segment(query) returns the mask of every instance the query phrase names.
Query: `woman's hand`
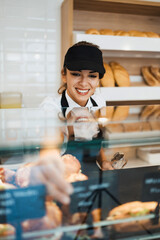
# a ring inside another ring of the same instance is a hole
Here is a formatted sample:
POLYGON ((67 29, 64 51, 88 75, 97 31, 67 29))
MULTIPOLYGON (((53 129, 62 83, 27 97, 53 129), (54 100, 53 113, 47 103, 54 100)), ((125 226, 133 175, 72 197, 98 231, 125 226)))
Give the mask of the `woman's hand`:
POLYGON ((32 184, 36 184, 41 183, 45 185, 47 189, 47 194, 52 197, 53 197, 53 199, 58 201, 64 204, 69 204, 70 200, 70 199, 69 195, 73 192, 73 189, 72 185, 67 182, 64 178, 64 164, 58 151, 54 149, 55 150, 44 150, 40 152, 40 156, 39 160, 35 163, 31 170, 30 179, 30 183, 32 184))

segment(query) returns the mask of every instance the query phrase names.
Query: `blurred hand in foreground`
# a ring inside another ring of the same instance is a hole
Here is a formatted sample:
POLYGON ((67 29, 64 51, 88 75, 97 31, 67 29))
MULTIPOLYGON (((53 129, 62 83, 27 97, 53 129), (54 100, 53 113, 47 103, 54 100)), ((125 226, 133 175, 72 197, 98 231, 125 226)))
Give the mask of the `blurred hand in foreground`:
POLYGON ((40 157, 38 161, 37 160, 31 170, 30 179, 30 183, 33 184, 43 184, 46 186, 47 190, 47 194, 55 200, 59 201, 63 204, 69 204, 70 202, 70 197, 69 195, 73 193, 73 188, 71 184, 66 181, 64 177, 64 170, 65 168, 64 163, 62 159, 58 150, 54 149, 45 150, 40 151, 40 157))

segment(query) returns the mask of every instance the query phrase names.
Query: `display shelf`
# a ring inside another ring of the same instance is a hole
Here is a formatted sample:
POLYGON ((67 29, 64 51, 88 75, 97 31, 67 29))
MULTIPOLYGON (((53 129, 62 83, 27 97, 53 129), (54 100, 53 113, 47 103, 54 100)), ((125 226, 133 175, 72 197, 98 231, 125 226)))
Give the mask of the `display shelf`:
POLYGON ((99 94, 107 101, 145 101, 160 100, 160 87, 152 87, 146 86, 144 87, 101 87, 98 89, 97 90, 97 94, 99 94))
MULTIPOLYGON (((143 57, 143 52, 147 52, 148 56, 150 56, 158 58, 160 57, 160 38, 152 38, 136 37, 118 36, 100 35, 86 34, 83 32, 73 32, 73 42, 75 43, 81 41, 86 41, 91 42, 99 46, 101 50, 114 51, 122 51, 129 52, 129 53, 133 51, 134 55, 137 57, 143 57)), ((145 53, 144 56, 146 57, 145 53)))

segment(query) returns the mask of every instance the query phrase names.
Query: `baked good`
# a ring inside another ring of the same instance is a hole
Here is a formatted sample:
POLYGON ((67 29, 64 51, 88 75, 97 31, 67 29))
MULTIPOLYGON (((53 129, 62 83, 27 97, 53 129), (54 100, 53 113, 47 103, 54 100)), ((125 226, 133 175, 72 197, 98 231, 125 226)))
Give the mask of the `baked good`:
POLYGON ((123 124, 119 123, 111 123, 106 125, 106 130, 111 133, 120 133, 124 131, 123 124))
POLYGON ((97 29, 93 28, 91 28, 85 31, 86 34, 92 34, 99 35, 100 33, 97 29))
POLYGON ((156 121, 153 120, 151 120, 149 121, 152 131, 157 131, 158 130, 159 132, 160 128, 160 121, 156 120, 158 121, 154 120, 156 121))
POLYGON ((142 110, 140 114, 140 119, 148 119, 151 114, 155 112, 153 111, 155 111, 160 107, 157 105, 147 105, 149 106, 145 106, 142 110))
POLYGON ((65 178, 68 178, 71 174, 78 173, 79 173, 81 168, 81 164, 80 163, 76 157, 70 154, 66 154, 62 156, 62 160, 64 161, 65 167, 65 178))
POLYGON ((112 119, 112 121, 120 121, 124 120, 128 117, 129 111, 129 106, 117 106, 115 109, 112 119))
POLYGON ((88 180, 88 177, 82 173, 73 173, 69 175, 66 179, 66 181, 71 182, 69 183, 80 181, 84 181, 88 180))
POLYGON ((150 123, 147 121, 142 121, 141 124, 142 129, 140 130, 145 131, 150 131, 151 129, 150 123))
POLYGON ((149 117, 149 120, 155 120, 160 118, 160 107, 159 107, 157 108, 156 109, 149 117))
POLYGON ((151 74, 149 67, 145 66, 141 68, 142 75, 146 83, 151 86, 156 86, 160 85, 159 81, 151 74))
POLYGON ((130 123, 125 123, 123 124, 124 130, 124 132, 138 132, 142 130, 142 126, 141 122, 132 122, 130 123))
MULTIPOLYGON (((109 220, 113 220, 122 219, 133 217, 142 216, 149 214, 152 212, 154 212, 157 206, 157 202, 153 201, 154 202, 148 202, 132 201, 134 202, 130 202, 126 203, 114 208, 110 211, 107 219, 109 220)), ((139 231, 144 230, 144 227, 159 227, 156 225, 152 225, 149 219, 142 219, 144 220, 134 221, 130 222, 130 221, 113 225, 113 227, 116 231, 121 232, 126 232, 139 231)))
POLYGON ((21 187, 27 187, 29 184, 30 179, 31 169, 32 168, 34 164, 32 163, 29 163, 25 164, 18 169, 16 173, 15 180, 16 184, 21 187))
POLYGON ((14 235, 15 235, 15 229, 12 225, 8 224, 0 224, 0 238, 3 237, 14 235))
POLYGON ((47 202, 45 203, 46 207, 46 215, 44 217, 36 219, 31 220, 27 220, 22 223, 23 230, 24 232, 40 230, 47 230, 55 228, 61 225, 62 221, 62 213, 58 206, 53 202, 47 202))
POLYGON ((117 85, 121 87, 125 87, 130 86, 130 80, 129 75, 125 68, 123 67, 119 64, 115 62, 110 62, 109 65, 110 65, 113 72, 114 78, 116 82, 117 85))
POLYGON ((155 78, 160 82, 160 68, 159 67, 155 67, 151 66, 150 69, 150 71, 155 78))
POLYGON ((128 31, 128 32, 130 36, 141 37, 147 37, 147 34, 143 32, 135 30, 132 30, 128 31))
POLYGON ((114 30, 114 35, 119 36, 130 36, 128 32, 121 30, 116 30, 115 32, 114 30))
POLYGON ((114 35, 114 32, 110 29, 102 29, 98 31, 101 33, 99 34, 104 35, 114 35))
POLYGON ((0 168, 0 178, 2 181, 3 182, 9 183, 13 183, 15 179, 15 171, 5 168, 0 168))
POLYGON ((144 32, 147 36, 148 37, 159 38, 159 35, 157 33, 151 32, 144 32))
POLYGON ((111 67, 106 63, 104 63, 104 67, 106 71, 102 79, 101 80, 101 85, 104 87, 113 87, 115 86, 115 82, 113 73, 111 67))
POLYGON ((3 183, 0 179, 0 192, 2 189, 2 191, 6 189, 12 189, 16 188, 13 184, 7 183, 3 183))

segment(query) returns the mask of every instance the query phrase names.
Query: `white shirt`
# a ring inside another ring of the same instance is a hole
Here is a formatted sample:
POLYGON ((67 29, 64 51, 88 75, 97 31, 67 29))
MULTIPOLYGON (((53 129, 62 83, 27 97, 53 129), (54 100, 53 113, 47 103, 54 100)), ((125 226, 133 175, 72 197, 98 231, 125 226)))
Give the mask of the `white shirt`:
MULTIPOLYGON (((46 111, 52 111, 56 109, 60 111, 62 107, 61 104, 61 99, 62 95, 61 94, 57 94, 59 95, 54 97, 49 96, 44 99, 44 101, 40 104, 40 108, 41 108, 46 111)), ((99 109, 100 108, 106 106, 106 102, 100 95, 100 90, 98 95, 98 91, 96 91, 94 95, 91 96, 93 100, 97 103, 99 109)), ((82 107, 81 106, 71 99, 69 95, 68 96, 67 92, 66 90, 65 94, 69 107, 69 108, 80 107, 82 107)), ((94 106, 93 105, 90 99, 90 97, 85 107, 86 107, 90 108, 94 106)))

